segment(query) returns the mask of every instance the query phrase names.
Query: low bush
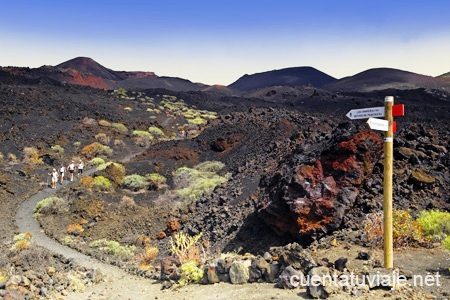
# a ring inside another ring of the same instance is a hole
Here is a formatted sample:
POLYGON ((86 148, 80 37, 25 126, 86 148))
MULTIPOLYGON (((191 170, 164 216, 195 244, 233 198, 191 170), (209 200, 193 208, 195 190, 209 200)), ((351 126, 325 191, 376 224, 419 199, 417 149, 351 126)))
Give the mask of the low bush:
POLYGON ((82 177, 79 181, 80 184, 83 188, 90 189, 94 187, 94 178, 90 176, 84 176, 86 177, 82 177))
POLYGON ((23 158, 24 163, 39 165, 43 164, 42 158, 39 158, 39 154, 37 148, 33 147, 25 147, 23 151, 23 155, 24 159, 23 158))
MULTIPOLYGON (((425 241, 419 221, 413 219, 408 210, 393 210, 393 244, 395 248, 411 246, 418 246, 425 241)), ((372 245, 376 247, 381 247, 383 244, 383 212, 366 215, 366 219, 363 223, 367 238, 372 245)))
POLYGON ((52 196, 43 199, 37 203, 34 209, 35 216, 37 217, 42 214, 56 214, 67 210, 64 206, 65 202, 62 198, 54 196, 52 196))
POLYGON ((181 231, 173 234, 169 241, 170 251, 179 258, 181 263, 183 264, 191 261, 199 264, 202 260, 200 255, 201 253, 200 245, 198 245, 198 240, 202 237, 202 233, 195 236, 190 236, 181 231))
POLYGON ((153 135, 149 132, 141 130, 134 130, 132 133, 133 136, 148 140, 149 141, 153 140, 153 135))
POLYGON ((61 242, 65 245, 69 245, 73 243, 74 241, 72 237, 70 236, 65 236, 62 240, 61 242))
POLYGON ((51 149, 56 152, 58 153, 62 153, 66 150, 64 148, 57 144, 56 144, 52 146, 51 145, 51 149))
POLYGON ((90 243, 89 246, 93 248, 99 248, 105 252, 105 253, 117 256, 122 258, 123 259, 127 259, 131 257, 133 255, 136 248, 135 246, 121 245, 117 242, 104 239, 100 239, 102 240, 97 240, 90 243))
POLYGON ((102 155, 107 156, 111 155, 113 151, 109 146, 103 145, 98 142, 94 142, 82 148, 81 153, 84 156, 89 159, 102 155))
POLYGON ((163 176, 157 173, 150 173, 152 174, 147 174, 145 177, 149 184, 149 186, 151 189, 158 190, 164 187, 167 179, 163 176))
POLYGON ((442 244, 443 248, 450 251, 450 235, 446 237, 442 242, 442 244))
POLYGON ((421 211, 417 219, 421 226, 423 231, 424 235, 432 239, 442 240, 446 238, 446 236, 450 235, 450 213, 442 211, 436 210, 431 210, 427 211, 421 211))
POLYGON ((190 124, 197 125, 203 125, 207 123, 207 120, 204 119, 200 117, 196 117, 193 119, 188 119, 188 123, 190 124))
POLYGON ((116 185, 119 185, 122 181, 125 175, 125 166, 119 163, 115 162, 108 162, 107 164, 101 165, 97 168, 99 172, 96 174, 99 176, 103 176, 110 180, 110 181, 116 185))
POLYGON ((98 134, 94 136, 96 140, 103 144, 109 144, 111 139, 110 138, 109 136, 104 133, 98 133, 98 134))
POLYGON ((103 176, 95 176, 93 182, 94 188, 96 188, 102 191, 108 191, 111 189, 112 185, 112 184, 109 179, 103 176))
POLYGON ((183 200, 185 204, 187 204, 198 199, 203 196, 211 193, 217 185, 222 184, 228 181, 231 175, 230 174, 220 175, 216 173, 224 166, 222 163, 214 161, 209 161, 200 164, 192 168, 183 167, 176 170, 174 174, 174 182, 176 190, 183 200))
POLYGON ((128 129, 127 128, 124 124, 120 123, 112 123, 111 126, 112 128, 121 134, 126 134, 128 133, 128 129))
POLYGON ((97 123, 101 126, 106 127, 111 127, 111 123, 109 121, 103 120, 101 120, 97 123))
POLYGON ((181 274, 180 278, 178 282, 181 286, 184 286, 190 283, 200 283, 200 282, 203 277, 204 273, 203 269, 202 269, 198 267, 196 262, 192 261, 190 261, 181 265, 181 274))
POLYGON ((160 137, 164 136, 164 132, 159 128, 154 126, 150 126, 152 127, 149 127, 148 132, 153 136, 160 137))
POLYGON ((91 162, 94 166, 98 166, 104 164, 105 164, 105 160, 104 159, 99 157, 96 157, 92 159, 91 162))
POLYGON ((131 174, 133 175, 128 175, 124 177, 121 183, 121 186, 124 188, 136 191, 141 189, 145 188, 145 187, 147 183, 145 177, 142 176, 137 174, 131 174))
POLYGON ((152 264, 154 261, 159 251, 157 247, 146 245, 143 253, 137 256, 137 258, 140 262, 139 268, 144 269, 151 269, 153 268, 152 264))
POLYGON ((29 249, 31 246, 31 242, 32 234, 29 232, 25 232, 27 233, 21 233, 17 235, 14 236, 13 240, 14 244, 12 248, 12 250, 22 250, 29 249))

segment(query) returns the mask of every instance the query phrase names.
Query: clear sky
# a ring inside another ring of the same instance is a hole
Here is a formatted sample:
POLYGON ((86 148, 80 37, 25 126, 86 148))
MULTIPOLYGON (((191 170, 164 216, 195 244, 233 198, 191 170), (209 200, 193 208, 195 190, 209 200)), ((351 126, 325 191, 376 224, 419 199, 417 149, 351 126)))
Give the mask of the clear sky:
POLYGON ((436 76, 450 71, 450 0, 273 0, 237 1, 191 0, 0 0, 0 66, 16 66, 39 67, 43 65, 55 65, 79 56, 89 57, 106 67, 114 70, 139 71, 152 71, 161 76, 179 77, 207 84, 230 84, 243 75, 290 67, 311 66, 336 78, 350 76, 371 68, 389 67, 427 75, 436 76))

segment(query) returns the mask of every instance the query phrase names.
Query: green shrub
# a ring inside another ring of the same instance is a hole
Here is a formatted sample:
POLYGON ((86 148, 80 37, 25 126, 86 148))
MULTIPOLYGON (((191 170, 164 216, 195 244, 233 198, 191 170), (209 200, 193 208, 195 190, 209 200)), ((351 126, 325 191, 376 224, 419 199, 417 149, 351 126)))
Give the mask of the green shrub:
POLYGON ((91 162, 94 166, 98 166, 104 164, 105 164, 105 160, 99 157, 96 157, 92 159, 91 162))
POLYGON ((204 119, 200 117, 197 117, 193 119, 188 119, 188 123, 190 124, 197 125, 202 125, 206 124, 207 121, 204 119))
POLYGON ((159 128, 154 126, 150 126, 148 130, 151 135, 159 137, 164 136, 164 132, 159 128))
POLYGON ((66 236, 62 239, 62 243, 65 245, 69 245, 73 243, 74 241, 72 237, 70 236, 66 236))
POLYGON ((74 142, 73 145, 73 146, 78 148, 79 147, 81 146, 81 142, 77 141, 78 142, 74 142))
POLYGON ((35 216, 39 216, 41 214, 56 213, 60 212, 62 207, 64 203, 64 201, 61 197, 52 196, 43 199, 37 203, 34 209, 35 216))
POLYGON ((125 175, 125 166, 119 163, 115 162, 109 162, 98 166, 97 170, 100 171, 96 174, 99 176, 103 176, 111 181, 116 185, 120 184, 123 179, 125 175))
POLYGON ((104 120, 101 120, 97 123, 101 126, 107 127, 111 127, 111 123, 108 121, 104 120))
POLYGON ((133 175, 128 175, 124 177, 121 183, 121 186, 125 188, 137 191, 137 190, 142 189, 146 186, 146 181, 145 177, 142 176, 137 174, 131 174, 133 175))
POLYGON ((58 153, 63 153, 65 149, 59 145, 56 144, 56 145, 51 146, 51 149, 54 151, 58 153))
POLYGON ((103 176, 95 176, 93 182, 94 187, 99 189, 103 191, 107 191, 111 189, 112 185, 112 184, 109 179, 103 176))
POLYGON ((181 267, 181 275, 178 283, 182 286, 184 286, 190 283, 199 283, 203 277, 204 273, 203 269, 199 268, 196 263, 196 262, 192 261, 188 261, 190 262, 184 263, 181 267))
POLYGON ((152 174, 147 174, 145 177, 149 183, 150 187, 157 190, 162 188, 165 184, 167 179, 163 176, 157 173, 150 173, 152 174))
POLYGON ((93 248, 99 248, 105 252, 113 255, 118 256, 124 259, 129 258, 133 255, 136 248, 135 246, 121 245, 117 242, 104 239, 100 239, 102 240, 97 240, 90 243, 89 246, 93 248))
POLYGON ((186 204, 192 201, 198 200, 202 196, 209 194, 214 190, 217 185, 227 182, 230 178, 230 174, 226 174, 222 176, 216 173, 219 170, 224 166, 222 163, 214 161, 201 163, 193 168, 182 167, 176 170, 174 174, 174 183, 178 193, 182 198, 186 204))
POLYGON ((133 108, 131 107, 125 107, 124 110, 128 112, 134 111, 133 110, 133 108))
POLYGON ((153 135, 149 132, 141 130, 134 130, 132 133, 133 136, 145 139, 151 141, 149 140, 153 140, 153 135))
POLYGON ((199 164, 195 166, 195 169, 204 172, 217 172, 224 168, 225 164, 219 161, 206 161, 204 162, 199 164))
POLYGON ((442 244, 443 248, 450 251, 450 235, 448 235, 442 242, 442 244))
POLYGON ((126 134, 128 133, 128 129, 127 128, 124 124, 120 123, 113 123, 112 122, 111 127, 121 134, 126 134))
POLYGON ((440 240, 446 238, 446 236, 450 235, 450 213, 437 210, 431 210, 427 211, 421 211, 417 219, 421 226, 423 231, 424 235, 432 239, 436 239, 440 240))

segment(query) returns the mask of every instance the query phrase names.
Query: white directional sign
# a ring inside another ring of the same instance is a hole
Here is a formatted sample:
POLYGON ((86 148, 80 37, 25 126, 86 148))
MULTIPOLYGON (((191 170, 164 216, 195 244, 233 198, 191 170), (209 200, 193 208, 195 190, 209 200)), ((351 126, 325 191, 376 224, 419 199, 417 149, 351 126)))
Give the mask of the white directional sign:
POLYGON ((350 110, 346 115, 349 119, 365 119, 373 117, 384 117, 385 113, 385 107, 370 107, 372 108, 354 109, 350 110))
POLYGON ((384 131, 388 131, 389 126, 389 122, 390 121, 381 119, 373 118, 369 118, 367 121, 367 123, 371 129, 376 130, 384 131))

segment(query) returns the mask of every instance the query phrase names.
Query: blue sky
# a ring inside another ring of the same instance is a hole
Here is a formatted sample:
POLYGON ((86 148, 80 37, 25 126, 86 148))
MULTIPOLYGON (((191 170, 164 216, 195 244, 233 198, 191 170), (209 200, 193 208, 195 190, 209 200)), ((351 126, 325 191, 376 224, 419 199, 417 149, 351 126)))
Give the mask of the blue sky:
POLYGON ((450 71, 450 1, 388 0, 369 1, 359 0, 327 0, 228 1, 120 0, 40 0, 0 0, 0 66, 19 66, 38 67, 44 65, 55 65, 79 56, 86 56, 113 70, 142 71, 152 71, 161 76, 179 77, 207 84, 230 84, 243 75, 296 66, 311 66, 336 78, 350 76, 371 68, 389 67, 432 76, 436 76, 450 71))

